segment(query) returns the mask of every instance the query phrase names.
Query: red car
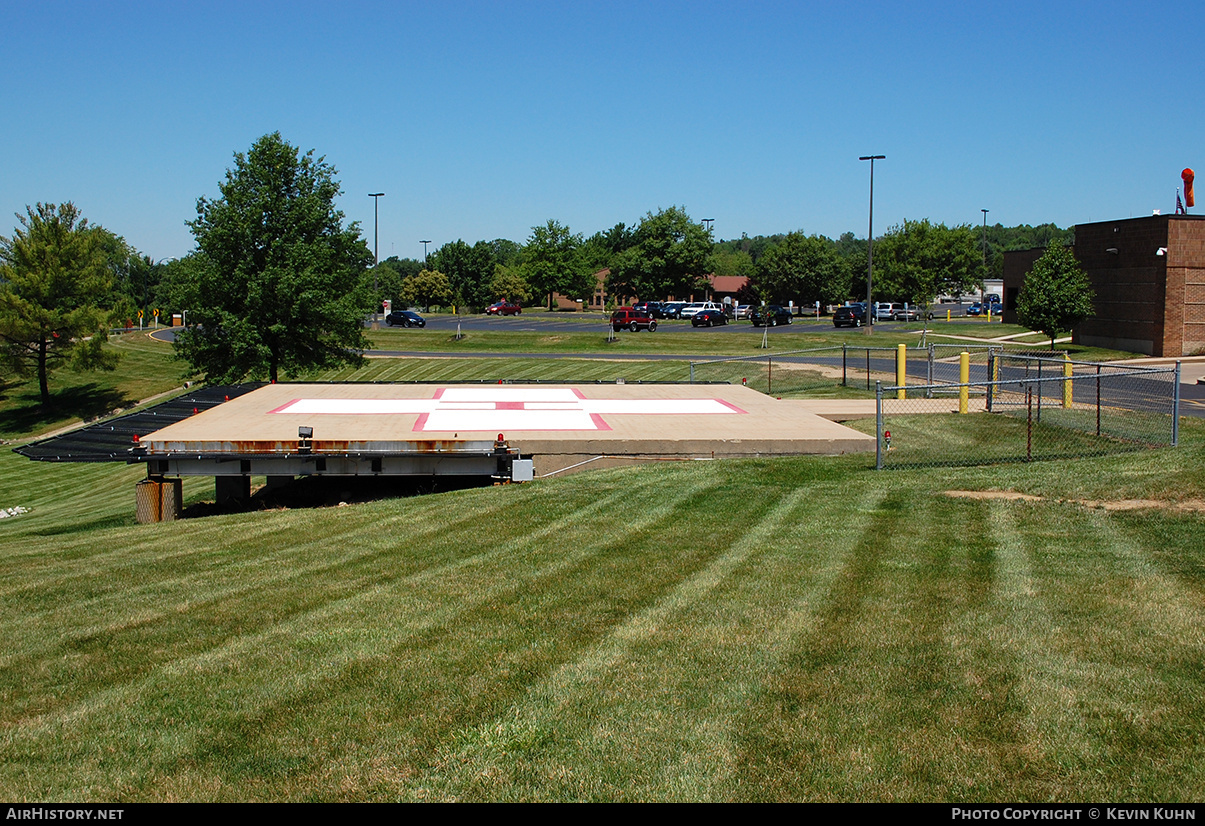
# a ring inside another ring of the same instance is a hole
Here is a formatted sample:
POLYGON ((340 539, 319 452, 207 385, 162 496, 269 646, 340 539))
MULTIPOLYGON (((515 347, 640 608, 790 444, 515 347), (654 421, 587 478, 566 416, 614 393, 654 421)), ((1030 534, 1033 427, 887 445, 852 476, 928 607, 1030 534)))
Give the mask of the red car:
POLYGON ((486 314, 503 316, 510 315, 517 315, 521 313, 521 307, 517 304, 506 301, 501 301, 489 306, 486 310, 486 314))
POLYGON ((620 307, 612 314, 610 322, 614 331, 618 332, 624 328, 634 332, 644 328, 653 333, 657 328, 657 324, 647 312, 629 307, 620 307))

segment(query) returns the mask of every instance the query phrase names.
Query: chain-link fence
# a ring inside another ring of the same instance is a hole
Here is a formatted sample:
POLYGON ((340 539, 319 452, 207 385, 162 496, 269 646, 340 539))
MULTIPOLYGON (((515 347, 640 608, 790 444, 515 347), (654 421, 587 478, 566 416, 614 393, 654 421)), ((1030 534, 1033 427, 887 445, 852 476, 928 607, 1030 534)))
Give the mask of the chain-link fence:
POLYGON ((938 383, 904 387, 879 385, 877 391, 877 468, 968 465, 1101 455, 1140 448, 1174 445, 1178 442, 1179 368, 1146 368, 1072 361, 1017 354, 990 353, 983 378, 962 383, 938 383))
MULTIPOLYGON (((873 394, 878 381, 895 384, 898 380, 898 347, 858 347, 846 345, 690 362, 690 382, 743 384, 770 395, 785 397, 828 388, 841 387, 873 394)), ((991 356, 1004 352, 999 345, 930 344, 925 347, 906 349, 906 373, 909 379, 924 384, 954 383, 959 380, 959 354, 969 352, 972 377, 987 381, 991 356)))

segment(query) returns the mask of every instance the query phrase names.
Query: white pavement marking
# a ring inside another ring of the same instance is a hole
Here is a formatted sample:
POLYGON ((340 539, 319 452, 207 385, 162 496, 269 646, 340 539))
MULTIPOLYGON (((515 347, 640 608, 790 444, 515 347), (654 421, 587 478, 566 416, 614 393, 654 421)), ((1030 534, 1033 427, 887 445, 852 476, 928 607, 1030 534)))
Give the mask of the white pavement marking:
POLYGON ((420 432, 445 431, 522 431, 609 430, 603 415, 687 415, 746 414, 744 410, 716 398, 688 399, 590 399, 574 389, 484 387, 480 388, 439 388, 432 399, 296 399, 269 412, 294 414, 373 415, 418 415, 414 430, 420 432))

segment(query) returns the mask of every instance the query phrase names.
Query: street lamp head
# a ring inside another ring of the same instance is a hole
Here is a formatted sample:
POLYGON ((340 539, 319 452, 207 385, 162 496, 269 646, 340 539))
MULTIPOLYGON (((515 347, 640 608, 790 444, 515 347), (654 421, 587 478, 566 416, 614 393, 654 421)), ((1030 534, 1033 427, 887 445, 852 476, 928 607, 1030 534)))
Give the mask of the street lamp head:
POLYGON ((871 155, 867 156, 860 156, 858 160, 872 160, 885 159, 885 155, 871 155))
POLYGON ((368 196, 371 197, 380 197, 385 195, 385 193, 381 192, 377 193, 369 193, 368 196))

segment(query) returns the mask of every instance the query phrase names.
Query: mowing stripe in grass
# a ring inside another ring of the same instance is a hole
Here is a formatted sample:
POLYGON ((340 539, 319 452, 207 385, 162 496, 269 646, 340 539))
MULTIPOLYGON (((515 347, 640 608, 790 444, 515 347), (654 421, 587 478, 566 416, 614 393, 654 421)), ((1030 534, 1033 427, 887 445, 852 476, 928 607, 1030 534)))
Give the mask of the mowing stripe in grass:
MULTIPOLYGON (((133 734, 142 744, 138 750, 145 750, 150 741, 180 741, 179 717, 189 703, 219 730, 208 733, 221 739, 221 722, 253 717, 273 707, 289 707, 299 693, 312 695, 306 702, 320 701, 330 689, 324 687, 355 660, 370 660, 399 647, 411 648, 404 638, 441 628, 471 608, 531 586, 532 582, 497 576, 501 569, 486 577, 493 587, 474 586, 448 595, 455 598, 433 612, 436 595, 392 593, 397 589, 379 585, 362 594, 337 601, 254 634, 237 637, 216 649, 169 663, 142 680, 95 693, 74 707, 36 721, 25 721, 20 737, 23 751, 64 724, 79 720, 87 729, 86 721, 102 711, 106 718, 119 709, 136 709, 138 719, 159 720, 168 730, 161 736, 120 730, 80 736, 89 741, 100 735, 108 742, 124 742, 133 734), (253 684, 228 691, 214 690, 213 681, 224 682, 223 674, 245 674, 249 670, 264 677, 253 684), (319 629, 344 628, 338 635, 319 629), (367 617, 373 617, 373 626, 364 625, 367 617), (311 663, 310 667, 298 667, 299 662, 311 663)), ((566 523, 588 526, 591 515, 611 507, 628 492, 621 491, 577 510, 525 538, 520 549, 500 549, 478 554, 478 558, 503 555, 536 554, 551 535, 565 534, 566 523)), ((536 568, 531 577, 547 577, 572 565, 575 560, 561 556, 536 568)), ((208 740, 203 731, 195 731, 175 746, 191 750, 208 740)), ((596 550, 583 541, 570 554, 578 561, 596 550)), ((674 496, 657 511, 663 516, 682 503, 674 496)), ((159 754, 165 767, 180 756, 179 750, 169 749, 170 754, 159 754)), ((446 591, 447 584, 442 577, 438 585, 446 591)))
MULTIPOLYGON (((484 559, 506 553, 503 548, 463 558, 458 547, 443 559, 421 544, 399 549, 374 534, 361 543, 351 539, 374 525, 370 519, 360 518, 337 533, 328 532, 308 542, 280 548, 266 547, 260 541, 264 535, 293 535, 281 522, 295 521, 299 515, 291 512, 266 521, 259 530, 232 536, 225 524, 194 534, 184 525, 175 525, 195 546, 211 548, 199 556, 204 564, 197 577, 207 575, 210 562, 220 567, 220 576, 213 584, 174 575, 177 564, 199 555, 171 553, 156 566, 134 566, 148 581, 141 595, 149 606, 162 602, 168 594, 176 594, 172 607, 145 618, 137 614, 138 599, 130 612, 128 571, 98 571, 99 576, 109 575, 107 598, 72 601, 30 621, 62 630, 33 637, 45 641, 41 649, 12 660, 13 674, 26 672, 15 667, 28 656, 32 663, 51 650, 64 649, 75 672, 85 665, 79 661, 90 651, 107 659, 121 649, 140 646, 144 637, 155 637, 161 647, 166 641, 156 622, 192 632, 162 653, 178 658, 194 653, 184 668, 195 668, 207 657, 225 658, 221 643, 254 648, 265 642, 242 631, 246 625, 268 624, 267 635, 276 634, 282 620, 293 618, 283 633, 294 633, 294 622, 304 627, 338 607, 349 592, 353 602, 369 593, 357 590, 369 585, 356 576, 345 582, 352 565, 379 563, 386 553, 394 566, 380 576, 420 582, 426 577, 441 577, 457 567, 480 564, 484 559), (104 611, 102 623, 71 627, 76 617, 93 617, 96 610, 104 611), (334 573, 341 575, 337 581, 326 581, 319 591, 309 583, 334 573), (257 597, 267 589, 276 594, 278 600, 267 604, 257 597), (232 553, 248 554, 248 559, 232 563, 224 557, 232 553), (227 628, 223 617, 233 617, 238 626, 227 628), (296 604, 289 605, 281 596, 289 596, 296 604), (215 549, 210 540, 226 543, 215 549)), ((504 504, 496 497, 491 506, 440 524, 444 535, 478 518, 488 519, 504 504)), ((126 682, 135 675, 110 672, 110 679, 126 682)), ((6 714, 21 714, 19 704, 6 704, 6 714)), ((420 543, 437 530, 432 526, 431 532, 416 531, 420 543)), ((13 690, 32 688, 24 680, 13 690)), ((342 510, 335 515, 341 523, 347 523, 342 510)))
MULTIPOLYGON (((888 494, 870 520, 822 607, 813 633, 800 641, 749 714, 742 758, 742 787, 764 800, 897 800, 966 795, 960 776, 973 785, 992 772, 981 756, 955 744, 935 756, 933 744, 955 731, 980 731, 996 722, 994 705, 980 703, 965 686, 963 668, 952 654, 960 622, 985 610, 986 593, 995 576, 991 539, 974 531, 983 509, 969 503, 939 525, 929 520, 938 500, 903 487, 888 494)), ((1011 667, 1007 661, 993 666, 1007 683, 1011 667)))
POLYGON ((730 727, 778 651, 778 643, 801 632, 811 622, 807 604, 826 588, 826 577, 837 569, 825 566, 824 555, 807 548, 812 539, 799 530, 815 512, 818 490, 809 488, 778 494, 769 512, 688 578, 533 687, 523 701, 498 717, 456 733, 435 762, 433 782, 405 790, 410 799, 732 799, 732 757, 736 750, 730 727), (692 685, 675 684, 684 669, 693 675, 692 685), (818 563, 812 571, 800 568, 808 558, 818 563))
MULTIPOLYGON (((70 574, 49 580, 54 587, 28 590, 25 594, 9 595, 9 604, 30 603, 25 611, 8 615, 0 623, 0 634, 14 634, 25 643, 0 663, 22 677, 13 690, 31 691, 26 669, 54 652, 70 654, 71 668, 77 672, 90 659, 109 659, 154 639, 162 647, 165 642, 159 631, 189 620, 193 634, 178 643, 193 651, 222 632, 218 623, 189 617, 226 616, 238 612, 241 623, 254 620, 256 611, 236 612, 233 607, 269 588, 276 594, 307 591, 311 579, 336 572, 344 579, 343 591, 363 586, 363 577, 352 577, 356 568, 374 568, 385 553, 397 562, 389 577, 437 564, 435 556, 407 560, 396 553, 388 541, 398 516, 379 519, 340 509, 332 514, 343 527, 339 532, 328 531, 310 542, 277 548, 280 539, 295 533, 280 523, 308 517, 300 514, 245 515, 172 526, 179 535, 178 549, 163 553, 163 526, 135 530, 150 548, 131 547, 128 561, 119 550, 98 556, 107 564, 95 565, 93 559, 69 561, 70 574), (229 547, 231 522, 259 522, 237 534, 237 545, 229 547)), ((488 506, 450 521, 435 519, 441 504, 431 499, 409 510, 407 520, 418 517, 420 524, 407 526, 414 543, 480 518, 488 519, 505 504, 499 495, 488 506)), ((21 713, 21 703, 5 702, 7 713, 21 713)), ((130 675, 111 670, 111 680, 129 679, 130 675)), ((5 680, 0 672, 0 696, 6 699, 5 680)), ((52 667, 47 679, 58 679, 52 667)), ((370 572, 370 582, 382 575, 370 572)))

